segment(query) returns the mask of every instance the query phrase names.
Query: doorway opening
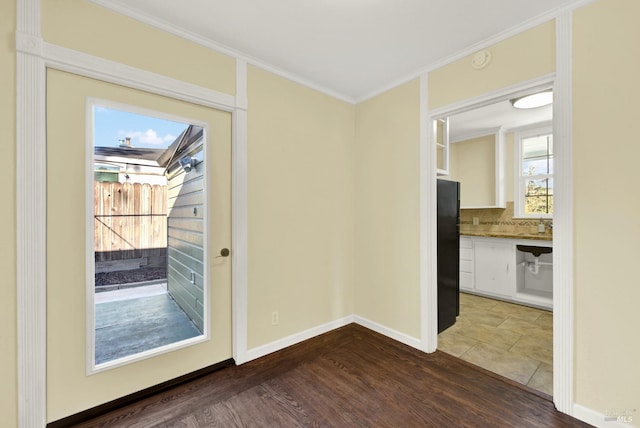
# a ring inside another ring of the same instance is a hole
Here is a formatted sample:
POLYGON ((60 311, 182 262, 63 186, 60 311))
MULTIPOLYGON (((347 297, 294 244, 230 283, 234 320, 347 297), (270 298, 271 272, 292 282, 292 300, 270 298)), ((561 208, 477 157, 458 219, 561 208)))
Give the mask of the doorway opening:
POLYGON ((205 128, 185 120, 169 118, 159 113, 145 111, 100 100, 91 100, 92 184, 88 193, 88 246, 92 254, 88 270, 92 275, 87 280, 87 294, 91 303, 88 315, 88 340, 92 347, 87 357, 87 373, 93 373, 201 342, 207 338, 208 294, 205 258, 206 224, 206 201, 205 128))
MULTIPOLYGON (((499 99, 432 117, 437 150, 438 178, 460 182, 459 241, 457 267, 459 286, 459 313, 453 325, 441 331, 438 337, 438 349, 545 393, 553 395, 553 150, 551 125, 553 118, 552 105, 526 110, 515 110, 509 98, 524 96, 526 91, 499 99)), ((549 89, 550 85, 531 89, 531 93, 549 89)))

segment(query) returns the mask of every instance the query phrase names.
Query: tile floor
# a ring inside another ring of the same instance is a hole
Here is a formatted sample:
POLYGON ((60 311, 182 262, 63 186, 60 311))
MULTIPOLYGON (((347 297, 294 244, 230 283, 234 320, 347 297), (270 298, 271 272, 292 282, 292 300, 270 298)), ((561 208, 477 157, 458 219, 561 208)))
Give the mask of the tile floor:
POLYGON ((548 394, 552 396, 552 331, 553 319, 552 312, 486 298, 464 293, 460 293, 460 315, 454 325, 440 334, 438 340, 438 349, 484 368, 548 394))

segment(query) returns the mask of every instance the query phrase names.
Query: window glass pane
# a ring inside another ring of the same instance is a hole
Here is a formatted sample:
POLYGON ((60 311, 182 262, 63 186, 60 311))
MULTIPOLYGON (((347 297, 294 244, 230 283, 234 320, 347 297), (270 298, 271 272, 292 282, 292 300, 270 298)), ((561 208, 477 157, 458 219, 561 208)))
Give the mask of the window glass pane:
POLYGON ((545 157, 549 154, 548 147, 548 135, 540 135, 542 136, 537 136, 525 138, 522 140, 523 152, 523 159, 545 157))
POLYGON ((530 176, 544 174, 549 174, 549 165, 546 157, 542 159, 524 159, 523 163, 522 176, 530 176))
POLYGON ((553 179, 542 179, 538 180, 525 180, 525 214, 549 214, 553 213, 553 179))
POLYGON ((528 176, 546 174, 552 174, 553 169, 552 164, 553 148, 552 135, 547 134, 522 139, 522 176, 528 176))
POLYGON ((94 180, 98 182, 119 182, 119 174, 120 168, 117 166, 98 164, 94 164, 94 180))
POLYGON ((552 213, 553 207, 553 196, 535 196, 531 197, 525 197, 525 214, 548 214, 552 213))

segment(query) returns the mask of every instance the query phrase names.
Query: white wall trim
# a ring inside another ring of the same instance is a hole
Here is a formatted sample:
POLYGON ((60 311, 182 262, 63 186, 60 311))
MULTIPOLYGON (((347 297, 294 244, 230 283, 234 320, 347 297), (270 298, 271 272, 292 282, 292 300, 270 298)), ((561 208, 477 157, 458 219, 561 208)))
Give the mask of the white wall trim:
MULTIPOLYGON (((425 350, 430 353, 436 350, 438 341, 438 307, 437 290, 438 286, 437 261, 437 206, 433 202, 431 209, 424 215, 420 215, 420 225, 421 235, 426 233, 426 256, 429 260, 421 259, 421 270, 420 275, 422 296, 432 300, 426 303, 428 310, 435 311, 435 315, 430 315, 427 320, 428 324, 423 324, 422 328, 426 329, 425 350)), ((445 117, 487 105, 544 88, 550 88, 553 84, 555 73, 551 73, 518 84, 505 87, 474 97, 428 111, 428 99, 420 100, 426 111, 426 122, 429 127, 433 119, 445 117)), ((421 168, 426 166, 426 171, 420 171, 421 186, 428 191, 425 195, 421 189, 420 199, 425 197, 432 202, 437 200, 436 186, 435 143, 433 133, 426 129, 426 137, 422 136, 423 128, 421 123, 421 133, 420 138, 428 138, 426 153, 431 155, 432 159, 426 164, 424 159, 420 160, 421 168), (422 180, 428 180, 424 184, 422 180)), ((424 90, 420 95, 428 95, 428 90, 424 90)), ((427 84, 427 77, 422 80, 427 84)), ((420 257, 426 257, 422 253, 420 257)))
MULTIPOLYGON (((555 160, 556 170, 554 178, 556 200, 554 204, 554 263, 557 267, 554 271, 553 283, 554 305, 553 351, 554 355, 554 403, 559 411, 570 415, 573 413, 574 383, 573 290, 573 205, 571 113, 571 12, 567 12, 557 19, 556 73, 551 74, 440 108, 430 111, 429 124, 433 118, 446 116, 482 106, 543 87, 554 86, 554 122, 555 160)), ((437 338, 437 323, 424 326, 437 338)), ((435 166, 430 164, 426 177, 435 177, 435 166)), ((437 222, 436 216, 421 216, 421 221, 437 222)), ((421 230, 430 230, 434 225, 421 225, 421 230)), ((430 135, 431 151, 435 150, 435 142, 430 135)), ((424 284, 427 287, 437 288, 437 282, 424 284)), ((427 271, 424 275, 430 278, 435 273, 427 271)), ((423 263, 424 268, 429 269, 429 265, 423 263)), ((428 196, 421 194, 421 198, 428 196)))
POLYGON ((46 291, 43 286, 46 282, 46 215, 46 156, 45 131, 46 109, 46 77, 44 63, 39 55, 42 44, 40 28, 40 0, 17 0, 16 59, 16 245, 17 264, 16 269, 17 306, 18 410, 18 427, 23 428, 46 426, 46 291))
POLYGON ((259 358, 280 350, 339 328, 345 326, 354 322, 354 315, 350 315, 318 326, 303 331, 251 349, 246 352, 246 362, 259 358))
POLYGON ((234 96, 151 72, 77 51, 60 46, 44 42, 42 46, 42 55, 48 67, 140 90, 226 111, 232 111, 236 104, 236 100, 234 96))
POLYGON ((572 113, 572 13, 568 11, 556 18, 556 78, 554 86, 554 119, 553 123, 555 168, 554 175, 555 192, 554 209, 554 260, 553 283, 554 308, 553 331, 553 392, 554 404, 558 410, 569 415, 573 414, 574 394, 574 260, 573 206, 572 113))
POLYGON ((20 427, 31 427, 44 426, 46 419, 46 291, 42 288, 46 281, 46 218, 43 214, 46 210, 46 167, 45 124, 45 71, 43 61, 38 57, 17 53, 17 124, 16 128, 17 164, 16 189, 17 203, 16 221, 17 259, 17 297, 18 411, 18 422, 20 427))
POLYGON ((413 337, 365 318, 357 315, 353 315, 353 322, 394 340, 416 349, 422 350, 422 346, 421 339, 413 337))
POLYGON ((436 155, 435 144, 431 145, 433 129, 428 106, 428 74, 424 73, 420 78, 420 90, 419 167, 419 186, 420 192, 419 201, 420 213, 419 241, 420 249, 419 253, 420 267, 420 329, 421 333, 420 344, 420 349, 426 352, 434 352, 437 348, 437 331, 438 315, 437 292, 437 207, 433 202, 437 200, 436 163, 436 155), (432 328, 435 324, 436 328, 432 328))
POLYGON ((421 339, 415 338, 390 328, 357 315, 348 315, 348 316, 317 326, 255 348, 249 349, 246 353, 246 360, 243 362, 248 362, 304 341, 347 325, 353 323, 355 323, 406 345, 417 349, 421 349, 421 339))
POLYGON ((210 39, 205 38, 178 26, 150 15, 126 4, 114 3, 108 0, 89 0, 93 3, 133 19, 195 43, 219 53, 227 55, 236 59, 259 67, 272 73, 302 85, 351 104, 355 103, 354 99, 306 79, 272 65, 266 62, 234 49, 210 39))
POLYGON ((504 87, 476 96, 433 109, 430 112, 431 117, 436 118, 462 113, 476 108, 483 107, 501 100, 505 100, 522 95, 551 87, 557 73, 553 72, 525 81, 504 87))
POLYGON ((247 145, 247 126, 248 120, 247 105, 247 65, 245 61, 236 60, 236 103, 239 107, 233 112, 232 175, 232 211, 233 215, 232 226, 232 273, 233 283, 232 294, 233 318, 232 322, 233 338, 233 355, 237 364, 241 364, 247 361, 247 345, 248 295, 247 291, 248 277, 248 250, 247 231, 248 213, 247 208, 248 188, 247 165, 248 150, 247 145))
POLYGON ((575 404, 573 407, 573 416, 578 419, 599 428, 630 428, 632 427, 630 418, 637 417, 635 413, 632 415, 625 415, 617 414, 606 415, 581 405, 575 404), (625 419, 628 423, 624 423, 625 419))
POLYGON ((95 220, 89 221, 94 215, 94 170, 93 166, 95 157, 94 142, 95 117, 93 109, 96 100, 92 98, 86 99, 85 110, 85 193, 84 197, 85 211, 85 304, 85 374, 88 376, 92 374, 95 369, 95 257, 87 257, 86 254, 95 254, 95 220), (91 192, 91 198, 87 197, 89 192, 91 192))
POLYGON ((430 114, 435 116, 467 110, 475 105, 481 105, 495 99, 504 98, 510 93, 521 90, 527 91, 547 84, 554 78, 555 103, 554 108, 554 139, 556 143, 556 163, 555 190, 556 197, 554 219, 554 259, 558 267, 554 272, 554 402, 559 411, 571 415, 573 411, 574 389, 574 344, 573 309, 574 305, 573 258, 573 206, 572 143, 571 44, 571 9, 567 9, 556 18, 556 73, 503 89, 455 104, 434 110, 430 114))

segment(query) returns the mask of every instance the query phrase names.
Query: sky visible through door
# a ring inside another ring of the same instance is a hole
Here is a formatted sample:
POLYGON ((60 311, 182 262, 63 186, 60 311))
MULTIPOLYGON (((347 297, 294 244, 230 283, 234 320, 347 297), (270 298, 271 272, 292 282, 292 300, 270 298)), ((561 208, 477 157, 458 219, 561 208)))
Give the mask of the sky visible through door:
POLYGON ((145 148, 167 148, 188 125, 182 123, 140 114, 98 106, 94 106, 94 146, 99 147, 116 147, 127 137, 131 138, 131 143, 134 147, 145 148))

